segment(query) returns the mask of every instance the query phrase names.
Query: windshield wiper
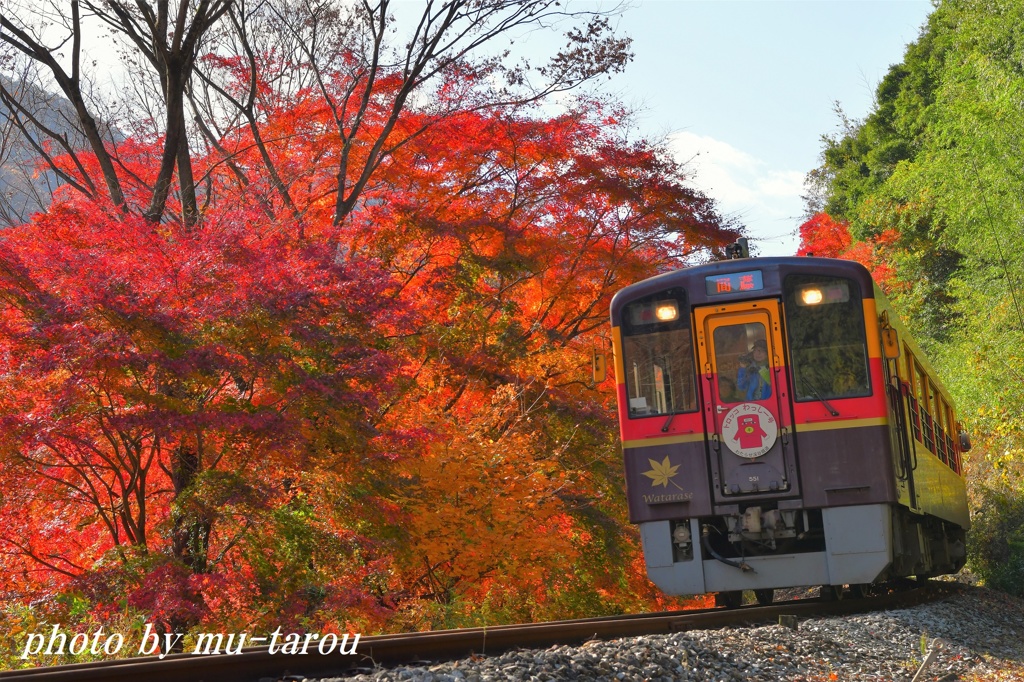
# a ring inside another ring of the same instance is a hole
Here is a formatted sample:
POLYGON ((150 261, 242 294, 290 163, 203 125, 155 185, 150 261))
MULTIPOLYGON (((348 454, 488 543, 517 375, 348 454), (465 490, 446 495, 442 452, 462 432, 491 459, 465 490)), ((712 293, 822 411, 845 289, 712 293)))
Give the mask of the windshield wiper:
POLYGON ((801 379, 802 383, 805 389, 810 389, 811 394, 827 409, 831 416, 836 417, 840 416, 840 414, 820 393, 815 386, 805 379, 801 379))

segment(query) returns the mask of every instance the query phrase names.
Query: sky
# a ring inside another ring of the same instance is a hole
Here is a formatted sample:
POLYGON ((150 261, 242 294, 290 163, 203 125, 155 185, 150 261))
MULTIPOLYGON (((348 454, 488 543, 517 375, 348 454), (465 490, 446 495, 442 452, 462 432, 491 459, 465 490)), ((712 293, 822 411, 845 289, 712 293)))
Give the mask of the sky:
POLYGON ((821 137, 839 130, 835 102, 854 120, 870 113, 876 87, 891 65, 902 62, 907 44, 915 41, 933 6, 929 0, 645 0, 626 10, 617 26, 633 39, 634 62, 603 87, 637 110, 641 133, 654 137, 666 136, 677 159, 689 162, 695 185, 718 202, 720 210, 747 225, 751 244, 762 255, 792 255, 798 247, 798 228, 804 217, 803 184, 807 172, 820 165, 821 137))

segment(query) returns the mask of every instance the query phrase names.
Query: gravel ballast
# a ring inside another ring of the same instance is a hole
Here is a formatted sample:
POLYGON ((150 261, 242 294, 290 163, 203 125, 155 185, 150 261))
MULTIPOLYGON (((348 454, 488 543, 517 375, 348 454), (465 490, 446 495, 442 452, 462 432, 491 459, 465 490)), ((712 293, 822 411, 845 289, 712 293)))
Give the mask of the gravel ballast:
POLYGON ((418 667, 406 666, 368 671, 333 680, 364 682, 388 680, 420 682, 499 682, 505 680, 653 680, 734 682, 743 680, 808 682, 817 681, 901 681, 927 682, 1024 680, 1024 601, 985 588, 964 586, 943 600, 910 608, 850 616, 814 618, 799 621, 794 629, 780 625, 700 631, 588 642, 581 646, 557 646, 544 650, 522 650, 418 667), (918 674, 928 652, 933 652, 922 672, 918 674))

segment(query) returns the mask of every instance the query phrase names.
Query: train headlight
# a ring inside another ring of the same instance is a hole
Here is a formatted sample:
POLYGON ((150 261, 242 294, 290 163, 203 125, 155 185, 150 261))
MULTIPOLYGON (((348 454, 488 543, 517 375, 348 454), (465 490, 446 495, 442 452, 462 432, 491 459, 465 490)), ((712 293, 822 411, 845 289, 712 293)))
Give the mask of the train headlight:
POLYGON ((802 302, 805 305, 819 305, 823 300, 823 293, 821 289, 816 287, 811 287, 802 289, 800 293, 802 302))
POLYGON ((655 304, 655 317, 661 322, 668 322, 676 320, 679 315, 678 306, 675 301, 662 301, 655 304))

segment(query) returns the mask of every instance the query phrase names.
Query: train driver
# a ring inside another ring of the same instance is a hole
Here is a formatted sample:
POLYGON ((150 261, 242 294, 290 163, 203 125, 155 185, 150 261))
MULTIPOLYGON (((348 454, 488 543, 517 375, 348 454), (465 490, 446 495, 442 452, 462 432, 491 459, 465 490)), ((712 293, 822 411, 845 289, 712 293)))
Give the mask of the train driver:
POLYGON ((770 371, 768 367, 768 357, 766 341, 758 338, 750 348, 750 353, 740 357, 743 364, 738 371, 736 385, 741 394, 745 395, 746 400, 763 400, 771 397, 770 371))

